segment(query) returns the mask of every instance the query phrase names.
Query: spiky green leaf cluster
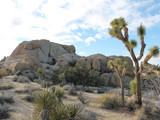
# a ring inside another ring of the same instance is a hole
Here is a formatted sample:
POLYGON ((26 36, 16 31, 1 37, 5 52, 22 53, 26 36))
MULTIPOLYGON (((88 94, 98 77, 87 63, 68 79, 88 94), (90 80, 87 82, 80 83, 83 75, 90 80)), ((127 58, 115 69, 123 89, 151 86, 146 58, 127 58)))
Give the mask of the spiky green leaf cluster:
POLYGON ((74 117, 81 112, 80 106, 79 105, 71 104, 69 105, 67 105, 67 109, 71 119, 72 118, 74 117))
POLYGON ((51 116, 51 120, 69 120, 68 117, 68 112, 66 111, 68 111, 66 106, 63 104, 58 104, 60 105, 56 105, 52 110, 51 116))
POLYGON ((122 28, 127 26, 127 23, 124 18, 120 17, 121 18, 115 19, 113 21, 112 20, 110 24, 112 27, 113 28, 109 29, 109 34, 113 37, 117 36, 118 34, 119 36, 119 32, 120 33, 122 28))
POLYGON ((143 27, 142 23, 137 29, 137 32, 139 36, 144 36, 146 34, 146 30, 144 25, 143 27))
POLYGON ((127 68, 128 67, 128 63, 125 61, 123 64, 123 68, 127 68))
POLYGON ((40 109, 49 108, 49 109, 53 107, 56 102, 57 102, 56 99, 55 95, 47 90, 42 90, 42 91, 36 94, 34 98, 35 102, 37 106, 37 109, 40 109))
POLYGON ((113 67, 114 69, 114 65, 115 66, 113 61, 111 59, 110 61, 109 59, 108 64, 112 70, 113 67))
POLYGON ((130 90, 131 94, 136 94, 136 78, 134 78, 134 79, 130 81, 130 90))
POLYGON ((128 25, 124 18, 122 17, 120 17, 118 21, 119 21, 119 26, 122 28, 127 26, 128 25))
POLYGON ((116 17, 112 22, 111 20, 110 26, 111 24, 112 28, 119 27, 117 28, 122 28, 127 26, 127 23, 123 17, 121 17, 117 19, 116 17))
POLYGON ((57 98, 60 99, 64 96, 64 90, 60 88, 56 88, 55 93, 54 93, 57 98))
POLYGON ((130 48, 135 48, 137 45, 137 41, 135 40, 130 40, 129 43, 130 48))
POLYGON ((122 63, 122 62, 121 58, 116 58, 115 61, 116 66, 117 65, 121 65, 122 63))
POLYGON ((49 91, 44 89, 45 90, 43 90, 38 93, 36 93, 34 98, 35 100, 35 105, 36 103, 35 109, 33 115, 33 119, 36 120, 42 119, 43 120, 69 120, 76 119, 76 117, 79 113, 81 110, 80 111, 80 106, 78 105, 72 104, 66 105, 62 103, 64 102, 59 103, 56 98, 55 93, 49 91))
POLYGON ((155 57, 159 55, 159 47, 157 46, 153 46, 153 47, 149 49, 151 55, 155 57))

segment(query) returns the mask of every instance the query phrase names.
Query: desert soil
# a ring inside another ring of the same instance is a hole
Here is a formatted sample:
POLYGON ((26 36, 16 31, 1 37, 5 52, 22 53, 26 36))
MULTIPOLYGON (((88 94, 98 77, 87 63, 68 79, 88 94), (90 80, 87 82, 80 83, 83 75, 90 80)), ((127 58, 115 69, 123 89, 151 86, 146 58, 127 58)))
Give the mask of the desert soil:
MULTIPOLYGON (((8 85, 15 87, 12 89, 4 90, 0 90, 0 96, 9 96, 14 98, 15 103, 9 105, 10 112, 10 118, 6 119, 7 120, 31 120, 32 114, 32 112, 34 108, 34 103, 28 102, 23 99, 26 96, 31 94, 30 92, 18 93, 15 91, 23 91, 27 90, 38 89, 42 87, 39 84, 31 82, 29 83, 20 83, 11 81, 11 79, 1 79, 0 82, 0 86, 10 86, 8 85)), ((96 100, 101 94, 91 93, 84 93, 84 96, 87 102, 88 103, 83 106, 85 106, 84 109, 93 113, 97 116, 98 120, 134 120, 134 114, 132 113, 126 111, 128 110, 108 110, 100 108, 96 100)), ((63 98, 63 102, 67 104, 70 103, 80 103, 80 102, 77 98, 77 96, 71 96, 67 94, 65 94, 65 98, 63 98)))

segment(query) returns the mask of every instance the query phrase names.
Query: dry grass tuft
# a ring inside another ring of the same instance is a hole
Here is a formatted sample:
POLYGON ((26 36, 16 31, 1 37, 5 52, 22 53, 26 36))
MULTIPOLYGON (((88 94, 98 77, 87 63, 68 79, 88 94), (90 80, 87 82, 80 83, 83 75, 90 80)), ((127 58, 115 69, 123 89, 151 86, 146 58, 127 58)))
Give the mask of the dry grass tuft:
POLYGON ((102 96, 98 98, 98 103, 100 103, 102 108, 110 109, 117 108, 121 106, 122 106, 121 96, 120 96, 116 94, 103 94, 102 96))

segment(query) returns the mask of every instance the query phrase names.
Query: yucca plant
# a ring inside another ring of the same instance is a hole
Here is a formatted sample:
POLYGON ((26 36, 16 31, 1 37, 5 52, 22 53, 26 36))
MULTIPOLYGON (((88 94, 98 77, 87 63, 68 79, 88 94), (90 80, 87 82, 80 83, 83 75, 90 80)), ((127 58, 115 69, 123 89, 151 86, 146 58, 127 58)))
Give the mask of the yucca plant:
POLYGON ((58 103, 62 102, 62 100, 61 100, 63 96, 64 98, 64 90, 60 88, 57 88, 54 93, 55 93, 55 95, 58 99, 58 103))
POLYGON ((51 112, 53 108, 54 108, 57 103, 57 101, 55 95, 47 90, 43 89, 42 91, 38 93, 34 96, 35 104, 36 104, 34 112, 34 119, 41 120, 39 119, 44 120, 50 120, 51 114, 53 112, 51 112))
POLYGON ((67 105, 67 109, 69 117, 70 120, 76 120, 75 117, 81 112, 80 107, 79 105, 72 104, 68 104, 70 105, 67 105))
POLYGON ((58 104, 52 109, 51 114, 52 112, 51 116, 51 120, 69 120, 68 109, 67 111, 67 106, 63 104, 58 104))

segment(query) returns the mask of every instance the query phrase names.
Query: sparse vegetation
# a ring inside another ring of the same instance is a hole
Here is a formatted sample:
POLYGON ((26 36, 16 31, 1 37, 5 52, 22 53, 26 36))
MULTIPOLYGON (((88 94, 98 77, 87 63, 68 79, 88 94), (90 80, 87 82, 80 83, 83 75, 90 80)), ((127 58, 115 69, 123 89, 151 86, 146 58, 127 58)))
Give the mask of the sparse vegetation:
POLYGON ((62 66, 57 70, 53 73, 52 80, 56 83, 63 83, 65 81, 68 83, 73 83, 75 85, 92 86, 96 86, 103 85, 103 81, 104 80, 100 79, 100 76, 96 74, 95 70, 91 69, 92 68, 87 65, 88 64, 82 63, 78 63, 78 62, 74 65, 76 66, 70 66, 68 65, 62 66))
POLYGON ((10 70, 8 69, 0 69, 0 77, 2 77, 8 75, 10 72, 10 70))
POLYGON ((8 106, 7 105, 7 104, 3 105, 0 105, 0 119, 6 119, 10 117, 9 111, 10 111, 8 106))
POLYGON ((63 96, 64 98, 64 90, 61 88, 56 88, 55 92, 54 93, 57 98, 58 98, 58 100, 59 104, 62 100, 61 100, 63 96))
POLYGON ((100 103, 102 108, 110 109, 117 108, 118 108, 123 105, 122 104, 121 97, 119 95, 112 93, 114 94, 104 94, 99 98, 98 99, 99 104, 100 103))

